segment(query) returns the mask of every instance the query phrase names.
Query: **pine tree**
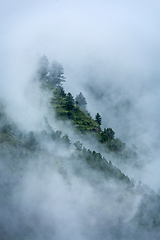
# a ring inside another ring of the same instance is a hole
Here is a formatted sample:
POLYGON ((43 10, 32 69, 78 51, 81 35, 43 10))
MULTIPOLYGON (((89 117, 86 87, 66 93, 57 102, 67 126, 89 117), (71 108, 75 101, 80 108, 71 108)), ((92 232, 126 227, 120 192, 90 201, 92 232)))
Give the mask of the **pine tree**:
POLYGON ((100 125, 101 125, 102 118, 98 112, 95 117, 95 121, 100 125))
POLYGON ((81 92, 80 91, 79 95, 76 96, 75 101, 76 101, 76 105, 82 109, 84 112, 86 109, 86 107, 87 103, 85 98, 81 92))

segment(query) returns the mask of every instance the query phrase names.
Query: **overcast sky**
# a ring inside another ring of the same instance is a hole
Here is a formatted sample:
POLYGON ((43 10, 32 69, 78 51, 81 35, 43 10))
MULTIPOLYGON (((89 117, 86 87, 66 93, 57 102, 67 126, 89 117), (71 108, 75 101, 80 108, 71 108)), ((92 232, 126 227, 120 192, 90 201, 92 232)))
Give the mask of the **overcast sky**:
POLYGON ((126 88, 133 87, 136 91, 143 87, 144 81, 148 81, 148 77, 159 75, 160 48, 159 46, 160 34, 159 26, 160 20, 159 9, 160 11, 160 1, 156 0, 126 1, 127 0, 119 1, 88 0, 84 1, 62 0, 38 0, 29 1, 11 0, 2 0, 0 11, 1 18, 0 25, 1 47, 1 67, 8 65, 7 72, 9 69, 22 68, 28 72, 28 68, 32 69, 37 54, 41 55, 46 54, 50 60, 56 60, 61 62, 64 67, 65 73, 67 77, 66 89, 68 90, 72 87, 74 95, 77 91, 77 87, 81 88, 81 82, 86 81, 89 71, 95 71, 100 76, 99 81, 108 81, 105 77, 107 75, 113 76, 112 80, 121 85, 125 83, 126 88))
POLYGON ((14 53, 18 57, 16 53, 24 54, 26 58, 33 57, 37 54, 46 54, 50 59, 54 58, 62 62, 67 71, 69 67, 75 67, 80 69, 87 66, 95 61, 102 65, 110 65, 111 68, 117 67, 116 71, 122 72, 124 70, 130 73, 135 71, 146 72, 146 75, 158 68, 158 61, 160 57, 159 39, 160 37, 159 26, 160 18, 159 14, 160 6, 160 2, 154 0, 128 1, 125 0, 121 1, 85 0, 87 1, 60 0, 56 1, 52 0, 38 0, 29 1, 1 0, 1 21, 0 30, 3 47, 3 53, 8 54, 14 53))

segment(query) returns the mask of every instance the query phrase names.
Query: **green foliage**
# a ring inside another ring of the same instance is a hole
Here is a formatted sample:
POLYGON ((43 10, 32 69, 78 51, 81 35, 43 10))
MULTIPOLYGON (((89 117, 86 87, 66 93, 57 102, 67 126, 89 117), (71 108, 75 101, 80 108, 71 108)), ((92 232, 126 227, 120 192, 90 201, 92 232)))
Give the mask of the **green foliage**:
POLYGON ((66 94, 62 86, 61 86, 57 89, 59 89, 59 97, 65 98, 66 96, 66 94))
MULTIPOLYGON (((39 176, 43 175, 44 167, 49 166, 55 169, 55 166, 62 175, 66 177, 69 171, 67 173, 67 167, 74 161, 72 165, 74 171, 77 166, 81 169, 81 177, 85 175, 86 179, 93 183, 106 179, 116 180, 132 192, 134 185, 132 181, 109 161, 109 162, 99 153, 85 148, 80 141, 76 141, 74 144, 76 151, 72 151, 72 155, 68 156, 64 158, 56 155, 54 151, 58 145, 58 149, 70 148, 71 142, 68 135, 62 135, 62 130, 54 131, 47 118, 45 116, 44 119, 43 130, 35 132, 31 131, 22 133, 14 123, 9 120, 4 112, 0 112, 0 160, 5 162, 7 167, 4 172, 3 164, 1 164, 2 171, 1 172, 0 204, 3 205, 8 201, 9 211, 22 219, 17 211, 18 207, 14 205, 13 196, 13 189, 16 185, 16 193, 21 191, 17 182, 21 182, 22 177, 25 170, 25 164, 29 161, 38 160, 35 166, 38 167, 38 172, 39 176), (37 164, 41 156, 44 162, 41 173, 37 164), (10 171, 9 180, 6 181, 6 169, 10 171), (91 178, 87 177, 90 173, 93 174, 91 178), (19 178, 14 183, 15 176, 19 178), (11 203, 13 203, 14 209, 11 208, 11 203), (78 160, 83 163, 78 165, 78 160), (5 183, 2 182, 4 177, 5 183), (10 202, 7 200, 10 198, 10 202)), ((51 101, 51 106, 55 111, 58 118, 65 120, 70 120, 76 128, 78 132, 82 133, 81 138, 86 133, 91 133, 92 136, 96 136, 99 142, 109 150, 117 154, 121 154, 126 156, 126 158, 131 156, 136 157, 135 151, 131 150, 125 150, 125 144, 115 137, 115 132, 110 128, 102 130, 100 127, 102 118, 98 112, 94 121, 86 111, 83 111, 86 105, 86 101, 81 92, 76 98, 76 103, 71 93, 66 94, 62 86, 61 85, 64 80, 63 71, 63 67, 55 61, 50 65, 45 55, 41 60, 38 75, 43 87, 51 90, 53 94, 51 101)), ((140 229, 145 228, 149 231, 160 228, 160 218, 159 214, 160 208, 160 195, 151 194, 149 195, 145 195, 136 215, 137 222, 139 223, 140 229)), ((6 237, 3 231, 2 220, 0 222, 0 235, 4 239, 21 239, 28 238, 28 231, 30 231, 30 226, 24 227, 25 231, 22 230, 23 234, 18 236, 16 232, 13 236, 10 225, 12 229, 12 224, 8 224, 8 217, 7 215, 5 222, 8 231, 6 237)), ((33 218, 33 229, 36 223, 36 232, 37 230, 37 220, 40 216, 33 218)), ((122 236, 117 224, 114 230, 117 230, 116 234, 121 237, 122 236)), ((45 228, 43 232, 48 232, 45 228)), ((129 224, 125 226, 128 228, 129 224)), ((34 166, 32 161, 32 166, 34 166)))
POLYGON ((113 128, 106 128, 108 129, 104 129, 104 132, 108 135, 109 139, 113 140, 114 138, 115 132, 111 129, 113 128))
POLYGON ((92 133, 97 137, 98 141, 104 144, 108 150, 115 152, 119 152, 124 150, 125 146, 126 145, 119 140, 120 139, 115 139, 115 132, 111 129, 113 128, 106 128, 102 131, 100 127, 101 119, 101 118, 98 112, 97 115, 97 121, 92 119, 92 117, 86 112, 82 110, 76 105, 73 97, 71 93, 66 94, 63 88, 61 87, 59 88, 55 88, 53 91, 53 95, 54 95, 51 101, 51 105, 54 109, 56 113, 57 118, 59 118, 63 120, 71 120, 73 124, 79 132, 83 133, 87 133, 88 132, 92 133))
POLYGON ((119 169, 114 166, 113 166, 111 161, 108 162, 101 154, 94 151, 92 151, 89 149, 83 148, 80 152, 78 156, 79 159, 85 160, 88 165, 89 166, 93 169, 102 173, 103 173, 106 178, 112 178, 120 180, 124 182, 130 186, 133 187, 133 184, 128 177, 129 176, 125 176, 119 169))
POLYGON ((109 141, 110 138, 109 137, 107 133, 106 128, 103 129, 105 130, 100 133, 100 142, 104 143, 109 141))
POLYGON ((86 111, 86 107, 87 103, 85 98, 81 92, 80 91, 79 95, 77 95, 75 99, 76 105, 77 106, 81 109, 81 110, 86 111))
POLYGON ((95 117, 95 121, 100 125, 101 125, 102 119, 102 118, 98 112, 95 117))
POLYGON ((79 108, 79 107, 75 105, 75 102, 73 97, 71 93, 65 94, 65 93, 62 87, 60 88, 58 88, 54 89, 53 93, 54 95, 51 101, 51 105, 55 110, 58 118, 60 118, 64 120, 70 119, 74 125, 75 127, 76 125, 77 130, 84 133, 85 132, 89 132, 93 131, 95 132, 98 127, 99 127, 97 123, 86 113, 79 108))
MULTIPOLYGON (((66 96, 66 100, 65 109, 69 112, 71 113, 72 110, 74 110, 74 99, 71 93, 69 92, 66 96)), ((71 115, 70 113, 69 116, 71 115)))
POLYGON ((76 126, 79 131, 84 133, 85 132, 95 132, 95 131, 98 126, 94 120, 85 113, 78 107, 75 107, 75 109, 73 115, 73 119, 72 117, 74 125, 76 126))
MULTIPOLYGON (((102 118, 99 113, 97 113, 94 121, 86 109, 86 105, 87 103, 85 98, 81 92, 75 98, 75 102, 71 93, 66 93, 60 83, 52 84, 49 80, 48 73, 46 77, 45 76, 46 81, 42 81, 42 85, 44 88, 48 88, 53 92, 53 96, 51 100, 51 105, 54 109, 56 114, 57 119, 70 120, 79 132, 84 134, 89 132, 96 136, 97 140, 102 143, 106 148, 108 150, 119 154, 123 152, 121 156, 126 158, 130 156, 130 151, 125 151, 124 155, 125 144, 120 141, 119 139, 115 139, 115 132, 110 128, 106 128, 102 131, 100 127, 102 122, 102 118)), ((59 76, 63 76, 63 67, 59 65, 59 64, 55 62, 51 64, 52 67, 49 66, 46 59, 43 59, 43 63, 46 67, 46 69, 48 65, 48 69, 50 75, 52 71, 52 78, 56 76, 62 80, 64 79, 59 76), (51 67, 53 71, 49 70, 51 67)), ((43 73, 44 71, 42 67, 43 73)))
POLYGON ((107 143, 107 145, 108 149, 115 152, 123 150, 125 148, 125 144, 120 141, 119 139, 114 139, 116 140, 109 140, 107 143))

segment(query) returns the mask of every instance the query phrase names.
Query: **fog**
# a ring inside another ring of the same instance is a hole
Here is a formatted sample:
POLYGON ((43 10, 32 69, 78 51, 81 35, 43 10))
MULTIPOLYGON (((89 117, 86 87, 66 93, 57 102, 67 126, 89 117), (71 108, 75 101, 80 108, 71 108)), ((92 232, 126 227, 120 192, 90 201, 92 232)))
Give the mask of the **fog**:
MULTIPOLYGON (((94 114, 101 105, 101 102, 93 105, 94 98, 89 92, 85 90, 87 84, 95 85, 101 93, 105 88, 103 95, 108 94, 108 88, 112 88, 112 93, 114 100, 113 104, 126 99, 134 103, 134 105, 140 112, 142 119, 144 125, 151 121, 155 124, 157 116, 158 89, 159 83, 158 79, 159 71, 159 28, 159 1, 144 1, 127 3, 127 1, 93 1, 51 1, 23 1, 23 5, 20 1, 2 1, 1 14, 1 36, 2 46, 1 62, 3 69, 2 75, 4 80, 2 82, 3 91, 15 91, 14 96, 19 93, 18 89, 23 88, 25 83, 31 76, 35 68, 37 54, 41 55, 46 54, 49 60, 55 59, 63 64, 67 81, 65 85, 66 90, 72 92, 75 96, 80 90, 84 90, 87 98, 89 111, 94 114), (5 79, 10 79, 12 86, 5 79)), ((103 125, 105 125, 105 109, 102 108, 102 114, 104 114, 103 125)), ((117 131, 119 131, 119 127, 115 126, 117 131)), ((108 99, 104 95, 104 101, 108 99)), ((13 94, 8 94, 11 98, 13 94)))
MULTIPOLYGON (((66 78, 64 88, 66 92, 70 92, 75 96, 81 91, 87 99, 87 108, 93 119, 98 111, 102 117, 102 128, 111 127, 115 132, 117 137, 130 146, 135 145, 139 160, 143 162, 143 169, 138 170, 125 166, 120 167, 128 176, 134 178, 136 182, 140 180, 155 190, 159 190, 159 142, 160 138, 159 125, 159 113, 160 83, 159 79, 160 71, 159 65, 160 57, 160 32, 159 28, 160 16, 160 1, 156 0, 127 1, 89 0, 84 1, 62 0, 35 0, 31 1, 9 0, 2 0, 0 4, 0 44, 1 48, 0 61, 1 69, 0 92, 0 99, 4 103, 8 116, 24 131, 36 131, 43 128, 44 115, 48 115, 49 95, 41 92, 37 82, 33 82, 37 69, 37 60, 39 56, 46 55, 50 61, 56 60, 63 65, 66 78)), ((21 187, 23 191, 19 194, 19 201, 15 200, 16 204, 22 201, 22 209, 28 206, 31 212, 35 206, 30 207, 33 198, 43 202, 37 212, 46 219, 45 214, 49 212, 53 201, 57 209, 54 217, 49 217, 45 222, 56 221, 68 223, 59 214, 59 207, 65 203, 63 199, 66 195, 66 205, 63 209, 74 224, 64 228, 64 232, 57 230, 56 239, 72 238, 71 232, 79 232, 72 235, 77 239, 94 239, 89 234, 82 223, 85 214, 80 212, 87 212, 91 203, 91 198, 95 198, 98 190, 88 184, 83 184, 74 176, 71 182, 72 189, 67 188, 64 181, 57 171, 47 179, 49 169, 44 172, 44 177, 39 179, 36 172, 32 172, 29 167, 25 172, 21 187), (57 186, 49 185, 45 190, 45 183, 57 181, 60 190, 52 189, 57 186), (50 200, 43 200, 42 195, 51 196, 50 200), (49 192, 57 192, 56 200, 49 192), (77 187, 82 194, 77 192, 77 187), (81 200, 76 198, 81 195, 81 200), (39 185, 43 186, 41 191, 39 185), (32 188, 37 189, 35 193, 32 188)), ((71 139, 77 139, 73 130, 67 130, 63 123, 57 123, 54 116, 50 116, 51 124, 54 129, 63 128, 64 134, 70 131, 71 139)), ((128 206, 128 216, 121 216, 126 202, 116 216, 111 217, 118 225, 118 218, 127 218, 132 211, 133 201, 128 206)), ((88 148, 98 147, 87 141, 85 143, 88 148)), ((103 205, 101 198, 97 203, 103 205)), ((119 195, 112 194, 116 199, 119 195)), ((56 229, 61 229, 57 223, 56 229)), ((131 196, 126 200, 130 202, 131 196)), ((114 210, 114 205, 109 208, 114 210)), ((108 205, 112 200, 108 199, 108 205)), ((45 221, 38 226, 44 225, 45 221)), ((111 189, 115 186, 111 184, 111 189)), ((37 235, 37 240, 41 238, 37 235)))
MULTIPOLYGON (((25 98, 24 89, 33 76, 36 68, 37 56, 46 54, 50 61, 55 59, 63 65, 67 80, 64 86, 66 90, 71 92, 74 96, 82 91, 87 99, 88 109, 93 118, 98 111, 102 116, 102 127, 112 127, 116 133, 116 136, 131 145, 134 144, 138 147, 139 154, 144 153, 147 149, 153 152, 158 151, 159 131, 158 132, 159 118, 158 106, 159 100, 159 62, 160 58, 159 39, 159 11, 160 5, 159 1, 103 1, 24 1, 23 2, 18 1, 2 1, 1 6, 1 23, 0 27, 1 41, 1 95, 8 103, 9 112, 12 112, 15 118, 23 124, 23 117, 33 116, 35 122, 39 116, 32 113, 34 110, 32 104, 28 107, 28 103, 25 98), (22 113, 18 117, 15 109, 22 113)), ((158 153, 156 153, 154 157, 157 161, 158 153)), ((27 125, 33 125, 33 121, 31 122, 27 125)), ((146 157, 150 161, 152 157, 146 157)))

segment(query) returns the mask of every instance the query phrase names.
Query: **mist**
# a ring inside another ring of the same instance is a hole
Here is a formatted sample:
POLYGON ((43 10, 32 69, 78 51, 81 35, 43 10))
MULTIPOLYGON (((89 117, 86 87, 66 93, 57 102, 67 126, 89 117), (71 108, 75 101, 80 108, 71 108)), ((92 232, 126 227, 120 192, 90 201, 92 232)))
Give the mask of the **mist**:
MULTIPOLYGON (((159 65, 160 57, 160 38, 159 21, 160 2, 156 0, 126 1, 83 0, 79 1, 67 0, 38 0, 31 1, 7 0, 1 2, 0 15, 0 38, 1 50, 0 61, 1 69, 0 92, 0 100, 4 104, 7 115, 18 127, 22 132, 37 131, 44 131, 44 116, 47 116, 51 125, 54 130, 63 129, 63 134, 70 134, 73 149, 73 142, 79 139, 70 124, 66 125, 56 120, 54 114, 49 115, 50 92, 41 92, 39 84, 36 80, 37 59, 45 54, 50 61, 56 60, 63 65, 66 81, 64 85, 65 92, 71 92, 74 97, 82 91, 87 101, 87 108, 93 119, 98 111, 102 117, 102 128, 110 127, 116 132, 116 137, 120 139, 130 147, 135 147, 137 152, 139 161, 143 162, 143 169, 135 169, 128 165, 122 166, 118 165, 119 169, 137 182, 141 181, 156 191, 160 188, 159 183, 159 142, 160 138, 159 125, 160 71, 159 65)), ((22 178, 18 176, 18 183, 11 195, 12 202, 10 198, 3 209, 4 216, 9 205, 12 212, 15 207, 18 213, 13 217, 11 213, 7 213, 3 223, 9 222, 7 231, 16 233, 21 218, 25 218, 22 228, 34 229, 33 233, 25 239, 40 239, 44 237, 48 239, 94 239, 102 232, 101 240, 106 237, 105 230, 109 239, 118 239, 109 229, 112 225, 120 226, 119 219, 126 220, 129 216, 136 201, 136 190, 128 193, 125 187, 113 182, 104 182, 96 187, 86 180, 77 177, 74 173, 74 161, 67 149, 58 149, 56 144, 52 145, 40 138, 45 150, 49 152, 47 156, 28 156, 22 178), (66 167, 68 175, 66 180, 61 172, 66 167), (62 159, 69 157, 71 163, 64 163, 62 159), (17 222, 12 225, 12 216, 17 222), (49 161, 48 167, 43 163, 49 161), (115 207, 118 211, 113 214, 115 207), (57 163, 61 158, 62 163, 57 163), (65 226, 62 231, 61 225, 65 226), (42 231, 38 231, 41 227, 42 231), (45 232, 49 233, 45 236, 45 232)), ((99 147, 93 140, 83 140, 86 147, 98 151, 99 147)), ((122 232, 134 231, 135 223, 133 229, 129 222, 122 227, 122 232)), ((5 170, 13 157, 9 155, 7 162, 2 161, 1 168, 5 170)), ((102 151, 106 158, 116 164, 117 160, 102 151)), ((87 166, 82 166, 83 170, 87 166)), ((94 179, 93 174, 90 179, 94 179)))
POLYGON ((15 101, 9 100, 13 103, 19 104, 19 100, 24 98, 23 90, 29 79, 31 79, 36 68, 36 56, 45 54, 51 60, 55 59, 63 65, 67 80, 64 87, 74 95, 83 91, 87 99, 88 108, 93 116, 99 109, 103 119, 103 126, 112 126, 116 132, 118 137, 128 141, 126 134, 131 138, 133 133, 138 132, 136 138, 132 140, 135 144, 139 137, 145 141, 153 141, 159 138, 157 127, 159 117, 157 109, 159 94, 159 68, 158 64, 160 56, 159 41, 159 1, 132 1, 129 3, 125 1, 90 1, 52 1, 35 1, 31 3, 30 1, 23 1, 23 5, 20 1, 3 1, 1 11, 1 46, 2 50, 1 59, 2 72, 1 93, 8 100, 13 97, 15 101), (115 105, 120 104, 127 101, 132 105, 128 114, 120 112, 117 120, 114 112, 115 105), (96 92, 102 96, 99 100, 95 96, 94 91, 90 92, 90 86, 95 86, 96 92), (127 133, 125 133, 124 127, 127 123, 127 133))

